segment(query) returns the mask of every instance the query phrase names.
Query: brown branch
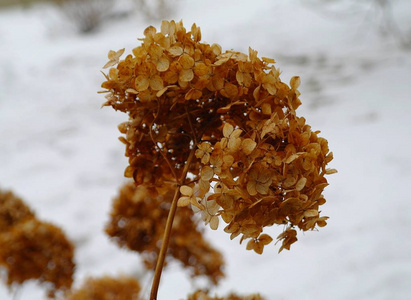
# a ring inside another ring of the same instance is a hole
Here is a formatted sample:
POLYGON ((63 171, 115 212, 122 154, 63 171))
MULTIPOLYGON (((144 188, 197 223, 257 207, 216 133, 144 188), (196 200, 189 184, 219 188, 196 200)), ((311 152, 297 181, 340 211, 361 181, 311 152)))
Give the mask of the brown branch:
POLYGON ((195 144, 190 153, 183 170, 181 177, 178 182, 178 183, 172 202, 170 210, 168 216, 162 243, 156 267, 150 296, 150 300, 157 300, 157 294, 159 286, 161 275, 163 268, 170 237, 171 230, 177 206, 178 199, 180 195, 180 186, 184 184, 190 165, 194 157, 196 146, 195 144))

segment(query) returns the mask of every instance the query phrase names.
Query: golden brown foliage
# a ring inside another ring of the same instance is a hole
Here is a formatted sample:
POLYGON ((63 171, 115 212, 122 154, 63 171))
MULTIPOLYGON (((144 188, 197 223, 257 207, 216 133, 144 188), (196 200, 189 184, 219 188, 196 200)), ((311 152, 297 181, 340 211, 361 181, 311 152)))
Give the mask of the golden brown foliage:
POLYGON ((130 277, 124 277, 114 278, 107 276, 99 278, 88 278, 85 282, 80 289, 72 292, 67 298, 67 300, 136 300, 140 299, 139 294, 141 288, 138 280, 130 277))
POLYGON ((283 242, 280 250, 287 249, 297 240, 295 227, 304 231, 325 226, 328 217, 320 216, 320 206, 326 202, 321 192, 328 184, 324 175, 336 172, 325 167, 334 158, 329 150, 327 140, 318 136, 319 131, 312 131, 304 118, 296 116, 296 111, 300 104, 298 87, 300 83, 299 77, 292 77, 288 86, 279 77, 280 71, 273 65, 274 59, 257 57, 257 51, 250 49, 248 55, 233 50, 223 52, 218 44, 201 43, 201 32, 195 23, 188 32, 181 22, 163 21, 160 32, 150 26, 144 32, 141 45, 133 50, 133 54, 120 61, 122 50, 109 52, 110 62, 105 66, 117 66, 110 69, 102 86, 108 93, 105 105, 129 114, 129 121, 119 125, 129 162, 125 175, 155 194, 167 185, 181 184, 184 166, 188 162, 191 182, 184 181, 180 189, 182 196, 178 201, 179 206, 191 205, 202 211, 204 221, 214 228, 218 227, 218 217, 228 224, 224 230, 231 234, 231 238, 242 235, 241 240, 250 239, 246 247, 262 254, 265 245, 272 241, 271 237, 263 233, 263 228, 274 224, 286 225, 287 229, 277 238, 283 242), (194 151, 196 160, 190 160, 194 151))
POLYGON ((22 284, 25 280, 37 279, 41 282, 48 282, 52 284, 48 289, 50 297, 54 297, 54 293, 58 290, 66 291, 70 289, 73 280, 72 278, 74 270, 73 255, 73 246, 66 238, 62 231, 52 224, 41 222, 34 218, 17 225, 12 228, 7 232, 0 235, 0 265, 5 266, 8 272, 7 285, 14 283, 22 284))
POLYGON ((240 296, 236 294, 231 294, 226 297, 209 296, 209 293, 206 291, 199 290, 188 296, 187 300, 263 300, 265 299, 258 294, 254 294, 245 296, 240 296))
POLYGON ((34 214, 25 204, 22 200, 9 191, 4 191, 0 190, 0 233, 7 231, 13 226, 21 222, 29 219, 34 218, 34 214))
POLYGON ((13 283, 21 284, 28 280, 36 279, 42 282, 47 282, 48 293, 49 297, 54 297, 58 290, 65 292, 69 290, 72 284, 72 278, 74 270, 73 255, 73 246, 67 239, 63 232, 57 227, 51 224, 39 221, 21 199, 13 195, 13 193, 0 191, 0 267, 4 267, 7 272, 7 283, 10 287, 13 283))
MULTIPOLYGON (((114 200, 110 223, 106 226, 106 232, 121 246, 126 246, 130 249, 138 252, 142 254, 145 264, 148 269, 154 269, 160 249, 160 242, 163 237, 165 225, 173 192, 165 189, 162 193, 155 197, 152 196, 144 185, 135 187, 134 183, 130 183, 123 186, 118 197, 114 200)), ((181 208, 176 212, 172 230, 172 236, 168 250, 168 255, 182 262, 183 266, 190 269, 193 276, 206 275, 215 285, 224 275, 222 271, 224 262, 222 256, 218 251, 211 247, 209 243, 205 241, 201 231, 198 230, 194 219, 192 210, 185 208, 181 208)))

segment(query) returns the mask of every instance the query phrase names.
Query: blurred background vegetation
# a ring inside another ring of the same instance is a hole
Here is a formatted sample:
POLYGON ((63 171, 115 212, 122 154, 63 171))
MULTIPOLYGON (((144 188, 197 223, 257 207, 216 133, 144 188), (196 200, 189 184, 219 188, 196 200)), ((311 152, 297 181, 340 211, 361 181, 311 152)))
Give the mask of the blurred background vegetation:
MULTIPOLYGON (((172 18, 174 13, 178 10, 178 0, 130 0, 126 1, 106 0, 0 0, 0 9, 4 9, 10 7, 20 6, 24 8, 28 8, 34 4, 41 3, 50 3, 57 6, 65 17, 76 29, 80 34, 89 33, 97 30, 101 25, 103 20, 122 18, 132 14, 150 21, 159 21, 172 18)), ((397 39, 399 47, 411 48, 411 28, 405 28, 397 22, 394 11, 398 0, 300 0, 301 4, 325 17, 335 18, 337 20, 346 21, 350 21, 350 18, 361 16, 363 19, 363 27, 368 27, 376 31, 383 37, 389 37, 397 39)))
POLYGON ((104 0, 0 0, 0 9, 11 7, 20 6, 24 8, 28 8, 34 4, 41 3, 50 3, 57 6, 65 17, 71 22, 80 33, 90 33, 97 30, 101 25, 103 20, 120 18, 132 14, 136 15, 147 20, 156 21, 160 21, 170 17, 177 7, 177 0, 132 0, 126 1, 104 0))

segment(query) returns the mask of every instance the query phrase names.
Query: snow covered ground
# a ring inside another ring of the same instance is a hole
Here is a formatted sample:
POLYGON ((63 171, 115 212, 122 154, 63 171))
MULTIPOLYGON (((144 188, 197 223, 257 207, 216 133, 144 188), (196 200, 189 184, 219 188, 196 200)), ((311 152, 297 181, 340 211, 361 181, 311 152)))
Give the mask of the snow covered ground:
MULTIPOLYGON (((259 51, 260 56, 273 57, 282 71, 282 80, 287 82, 294 75, 302 76, 301 97, 303 104, 299 111, 315 131, 319 129, 328 141, 336 159, 329 165, 340 172, 329 177, 323 214, 330 216, 329 224, 319 231, 302 234, 291 250, 277 254, 278 246, 270 245, 261 256, 247 250, 220 229, 216 232, 207 231, 207 235, 224 254, 227 262, 227 277, 215 291, 222 295, 234 290, 240 293, 259 292, 268 299, 411 299, 411 197, 408 189, 411 181, 411 51, 399 47, 398 40, 388 36, 383 39, 377 33, 380 14, 372 9, 355 14, 332 14, 300 1, 250 1, 184 0, 174 18, 183 19, 187 28, 194 22, 202 28, 203 41, 219 43, 223 48, 247 52, 249 46, 259 51)), ((17 8, 0 11, 0 186, 4 189, 11 189, 29 203, 40 218, 61 226, 76 244, 76 286, 85 276, 126 273, 142 277, 145 284, 150 281, 149 275, 144 277, 139 256, 119 248, 108 240, 103 232, 112 200, 124 179, 122 175, 127 162, 122 144, 118 140, 117 125, 127 117, 109 108, 99 109, 105 98, 96 93, 103 79, 100 71, 107 59, 107 52, 125 47, 128 54, 137 45, 144 28, 151 24, 134 16, 107 23, 97 34, 77 35, 67 26, 55 9, 43 5, 25 10, 17 8)), ((193 285, 178 264, 172 264, 163 274, 159 299, 181 299, 204 282, 198 280, 193 285)), ((411 29, 411 2, 396 0, 393 11, 401 28, 411 29)), ((28 283, 20 290, 18 299, 39 300, 45 297, 43 290, 34 283, 28 283)), ((12 299, 4 285, 0 285, 0 299, 12 299)), ((275 235, 283 229, 278 227, 268 230, 275 235)))

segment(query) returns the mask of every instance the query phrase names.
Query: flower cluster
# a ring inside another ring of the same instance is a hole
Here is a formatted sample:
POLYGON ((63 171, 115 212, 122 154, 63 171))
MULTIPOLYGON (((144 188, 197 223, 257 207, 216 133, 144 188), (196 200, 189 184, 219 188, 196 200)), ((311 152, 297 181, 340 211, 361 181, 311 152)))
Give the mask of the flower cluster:
POLYGON ((289 249, 291 244, 297 240, 295 228, 305 231, 326 225, 327 216, 320 216, 320 206, 326 202, 322 193, 328 182, 324 176, 336 172, 325 167, 334 158, 329 150, 327 140, 318 136, 319 131, 312 131, 303 117, 296 116, 296 110, 300 106, 299 77, 293 77, 288 85, 281 80, 273 59, 257 57, 257 51, 250 49, 248 54, 232 51, 223 52, 219 45, 202 43, 200 29, 194 24, 188 32, 181 22, 163 21, 160 32, 150 26, 145 30, 141 46, 133 49, 133 53, 120 60, 123 50, 109 52, 110 62, 106 65, 111 67, 102 86, 108 93, 105 105, 129 114, 129 121, 119 125, 119 129, 124 135, 120 139, 126 146, 126 155, 130 160, 124 176, 134 178, 135 183, 146 188, 155 197, 166 184, 180 185, 181 196, 178 202, 179 207, 190 205, 203 212, 201 217, 214 229, 218 226, 219 218, 228 224, 225 228, 232 238, 241 235, 241 240, 250 239, 246 247, 262 254, 264 247, 273 239, 262 232, 264 228, 275 224, 284 225, 286 230, 277 238, 283 242, 280 250, 289 249))
MULTIPOLYGON (((160 249, 159 244, 163 237, 165 225, 171 200, 173 194, 173 190, 164 190, 163 193, 155 197, 150 196, 149 192, 144 185, 135 187, 134 183, 130 183, 123 186, 118 197, 114 201, 110 221, 106 228, 107 234, 111 237, 121 246, 126 246, 130 249, 141 253, 147 268, 154 269, 160 249)), ((183 266, 191 271, 191 276, 207 276, 214 285, 224 276, 222 270, 224 263, 221 254, 216 250, 211 247, 207 241, 205 241, 201 231, 197 230, 197 226, 193 211, 187 208, 177 210, 172 230, 173 237, 170 241, 168 251, 168 255, 173 258, 182 262, 183 266)))
POLYGON ((59 290, 66 292, 70 289, 73 281, 74 266, 73 259, 73 246, 67 239, 63 232, 57 227, 51 224, 39 221, 22 200, 15 196, 10 192, 4 192, 0 191, 0 266, 5 267, 7 274, 7 284, 11 285, 14 283, 21 284, 27 280, 36 279, 42 282, 47 282, 52 284, 48 286, 48 293, 49 297, 55 297, 55 293, 59 290))
POLYGON ((24 221, 34 218, 34 214, 26 205, 21 199, 15 196, 12 192, 8 191, 0 191, 0 234, 9 230, 15 225, 24 221))
POLYGON ((120 276, 119 278, 113 278, 108 276, 104 276, 100 278, 87 278, 83 284, 82 287, 73 292, 68 295, 67 300, 108 300, 112 299, 121 300, 136 300, 140 299, 139 294, 141 289, 140 284, 137 280, 131 277, 120 276))

